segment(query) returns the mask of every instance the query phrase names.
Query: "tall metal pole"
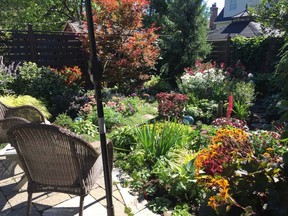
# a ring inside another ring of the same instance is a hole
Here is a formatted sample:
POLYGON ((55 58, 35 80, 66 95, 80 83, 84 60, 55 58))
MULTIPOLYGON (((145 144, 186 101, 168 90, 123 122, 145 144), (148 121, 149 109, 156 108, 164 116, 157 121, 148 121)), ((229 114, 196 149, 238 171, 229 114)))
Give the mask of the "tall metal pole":
POLYGON ((106 134, 106 129, 105 125, 103 107, 101 91, 101 82, 102 78, 103 70, 101 63, 97 57, 96 48, 96 43, 94 31, 93 17, 92 12, 91 0, 85 0, 86 12, 88 28, 89 41, 90 47, 90 63, 89 68, 93 78, 94 87, 95 91, 95 97, 97 105, 97 111, 99 128, 101 147, 103 166, 105 185, 107 205, 107 212, 108 216, 114 216, 114 208, 112 198, 112 181, 110 173, 111 173, 109 161, 108 156, 106 134))

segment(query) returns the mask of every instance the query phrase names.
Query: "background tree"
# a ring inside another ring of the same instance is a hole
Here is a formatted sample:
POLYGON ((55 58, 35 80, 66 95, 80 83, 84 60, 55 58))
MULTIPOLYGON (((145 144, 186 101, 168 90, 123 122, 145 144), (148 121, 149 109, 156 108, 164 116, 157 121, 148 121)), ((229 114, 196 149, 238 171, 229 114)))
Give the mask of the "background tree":
POLYGON ((81 20, 82 8, 84 0, 1 0, 0 5, 2 10, 0 14, 0 29, 16 29, 27 30, 27 24, 32 24, 35 30, 62 30, 65 23, 69 20, 74 21, 81 20))
POLYGON ((207 23, 208 19, 206 11, 206 6, 202 0, 173 0, 169 1, 151 0, 148 16, 145 17, 145 23, 149 25, 155 21, 157 27, 160 27, 159 31, 160 37, 161 58, 158 63, 157 69, 159 74, 163 77, 171 79, 175 81, 175 77, 183 72, 185 67, 189 67, 194 66, 196 59, 203 59, 210 52, 210 47, 207 41, 207 33, 208 27, 207 23))
POLYGON ((275 33, 275 29, 278 30, 277 34, 282 34, 284 38, 285 42, 279 54, 280 56, 280 61, 277 63, 275 72, 276 84, 276 89, 279 89, 281 91, 284 98, 288 98, 288 84, 287 86, 288 78, 288 0, 261 0, 259 5, 255 8, 254 12, 256 17, 258 21, 262 23, 263 27, 268 31, 271 31, 271 28, 275 33))
POLYGON ((96 40, 97 40, 98 55, 104 66, 104 79, 110 84, 117 85, 120 91, 133 91, 135 87, 139 85, 146 78, 150 70, 154 68, 155 63, 158 58, 159 49, 157 45, 157 40, 158 36, 155 33, 156 28, 152 25, 146 28, 143 27, 142 20, 148 5, 148 1, 144 0, 93 0, 93 8, 95 27, 96 40))

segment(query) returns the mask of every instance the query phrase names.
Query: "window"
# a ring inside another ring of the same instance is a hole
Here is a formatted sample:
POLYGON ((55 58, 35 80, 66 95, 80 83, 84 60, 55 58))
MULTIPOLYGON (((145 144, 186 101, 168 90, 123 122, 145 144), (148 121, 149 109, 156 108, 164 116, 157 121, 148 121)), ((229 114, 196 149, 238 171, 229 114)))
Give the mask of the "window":
POLYGON ((232 10, 236 10, 237 6, 237 0, 230 0, 230 6, 229 10, 231 11, 232 10))

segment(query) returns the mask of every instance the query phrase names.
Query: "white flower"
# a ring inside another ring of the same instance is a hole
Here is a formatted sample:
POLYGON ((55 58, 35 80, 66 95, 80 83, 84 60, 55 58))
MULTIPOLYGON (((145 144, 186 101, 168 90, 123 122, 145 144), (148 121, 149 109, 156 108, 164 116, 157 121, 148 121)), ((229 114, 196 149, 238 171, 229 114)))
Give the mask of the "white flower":
POLYGON ((252 73, 249 73, 248 76, 248 78, 253 78, 254 77, 252 73))
POLYGON ((210 73, 214 73, 213 74, 217 71, 213 68, 211 68, 207 71, 210 73))

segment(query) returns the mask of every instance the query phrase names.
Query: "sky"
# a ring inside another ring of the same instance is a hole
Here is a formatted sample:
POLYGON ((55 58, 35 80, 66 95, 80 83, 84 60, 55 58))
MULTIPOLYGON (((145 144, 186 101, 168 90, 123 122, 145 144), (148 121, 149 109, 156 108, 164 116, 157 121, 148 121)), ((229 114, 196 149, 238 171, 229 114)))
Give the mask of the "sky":
POLYGON ((218 9, 218 13, 220 13, 224 6, 225 2, 225 0, 206 0, 207 4, 207 7, 210 8, 214 2, 215 4, 216 2, 216 6, 220 9, 218 9))

